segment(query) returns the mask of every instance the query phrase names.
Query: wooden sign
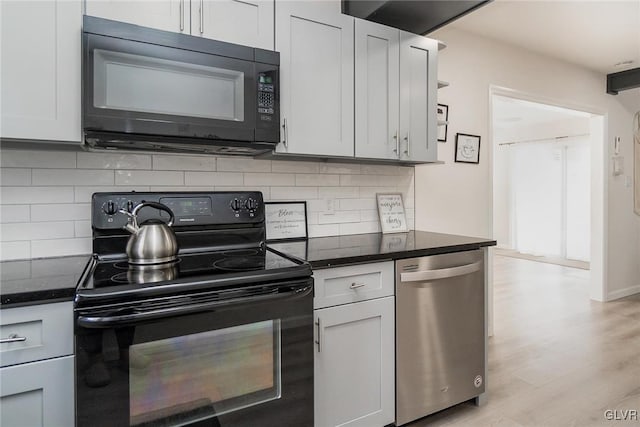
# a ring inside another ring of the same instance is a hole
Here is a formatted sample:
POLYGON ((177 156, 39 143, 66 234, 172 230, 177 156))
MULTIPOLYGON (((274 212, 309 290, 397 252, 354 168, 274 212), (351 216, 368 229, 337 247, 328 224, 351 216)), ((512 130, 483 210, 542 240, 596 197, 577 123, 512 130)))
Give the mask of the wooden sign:
POLYGON ((376 195, 380 222, 382 233, 396 233, 408 231, 402 196, 400 193, 390 193, 382 194, 380 193, 376 195))
POLYGON ((265 211, 266 237, 268 241, 276 240, 297 239, 302 239, 307 238, 306 202, 265 202, 265 211))

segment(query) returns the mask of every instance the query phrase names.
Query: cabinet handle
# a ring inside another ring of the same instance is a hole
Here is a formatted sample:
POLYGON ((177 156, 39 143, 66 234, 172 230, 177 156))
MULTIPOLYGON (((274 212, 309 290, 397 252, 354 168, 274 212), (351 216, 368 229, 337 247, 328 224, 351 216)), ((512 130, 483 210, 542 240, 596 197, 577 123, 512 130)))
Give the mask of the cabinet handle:
POLYGON ((183 32, 184 30, 184 0, 180 0, 180 31, 183 32))
POLYGON ((26 339, 28 338, 19 336, 16 334, 11 334, 6 338, 0 339, 0 343, 22 342, 28 340, 26 339))
POLYGON ((406 142, 406 149, 404 152, 408 158, 409 156, 410 158, 410 135, 408 131, 406 135, 404 138, 404 139, 406 142))
POLYGON ((393 134, 393 138, 395 141, 395 148, 393 151, 396 155, 397 156, 399 157, 399 143, 398 134, 398 130, 396 130, 394 136, 393 134))
POLYGON ((288 151, 288 135, 287 120, 288 119, 284 118, 282 128, 283 126, 283 134, 284 132, 283 139, 283 144, 288 151))
POLYGON ((319 317, 318 318, 316 323, 317 331, 317 339, 315 342, 317 345, 318 349, 318 353, 322 352, 321 351, 321 321, 319 317))
POLYGON ((355 289, 360 288, 366 286, 366 284, 364 283, 358 283, 354 282, 350 285, 350 289, 355 289))
POLYGON ((203 34, 204 18, 204 9, 203 11, 204 5, 204 0, 200 0, 200 32, 201 36, 203 34))

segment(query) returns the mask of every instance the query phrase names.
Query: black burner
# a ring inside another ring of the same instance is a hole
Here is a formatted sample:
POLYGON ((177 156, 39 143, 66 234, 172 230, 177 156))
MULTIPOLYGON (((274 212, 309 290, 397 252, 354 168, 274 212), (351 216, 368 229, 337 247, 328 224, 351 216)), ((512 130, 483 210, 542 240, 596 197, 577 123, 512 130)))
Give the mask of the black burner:
POLYGON ((239 256, 237 257, 223 258, 213 263, 213 267, 221 270, 232 271, 243 271, 260 270, 265 268, 265 258, 258 256, 239 256))

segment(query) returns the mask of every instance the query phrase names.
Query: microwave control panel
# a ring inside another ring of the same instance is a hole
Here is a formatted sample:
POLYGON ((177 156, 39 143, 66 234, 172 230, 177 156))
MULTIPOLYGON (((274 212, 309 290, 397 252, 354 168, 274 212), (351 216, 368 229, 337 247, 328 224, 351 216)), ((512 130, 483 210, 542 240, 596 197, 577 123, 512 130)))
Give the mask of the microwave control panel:
POLYGON ((257 90, 258 97, 257 104, 260 120, 271 121, 275 111, 275 80, 273 72, 260 72, 258 75, 258 85, 257 90))

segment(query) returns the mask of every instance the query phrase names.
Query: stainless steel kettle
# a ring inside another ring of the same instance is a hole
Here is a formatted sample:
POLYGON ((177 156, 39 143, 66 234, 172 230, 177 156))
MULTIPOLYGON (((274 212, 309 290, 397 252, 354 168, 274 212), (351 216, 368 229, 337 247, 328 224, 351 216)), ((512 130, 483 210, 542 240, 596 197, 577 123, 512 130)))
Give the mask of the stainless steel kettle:
POLYGON ((129 217, 128 222, 123 228, 132 233, 127 242, 126 251, 128 258, 130 264, 139 265, 143 265, 167 263, 177 260, 178 246, 177 240, 175 234, 171 228, 175 218, 174 214, 170 208, 163 204, 155 202, 143 202, 134 207, 131 213, 121 208, 120 212, 125 214, 129 217), (158 219, 149 219, 138 225, 137 213, 144 207, 152 207, 167 212, 170 216, 170 221, 166 223, 158 219))

